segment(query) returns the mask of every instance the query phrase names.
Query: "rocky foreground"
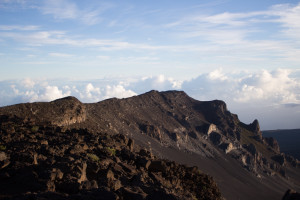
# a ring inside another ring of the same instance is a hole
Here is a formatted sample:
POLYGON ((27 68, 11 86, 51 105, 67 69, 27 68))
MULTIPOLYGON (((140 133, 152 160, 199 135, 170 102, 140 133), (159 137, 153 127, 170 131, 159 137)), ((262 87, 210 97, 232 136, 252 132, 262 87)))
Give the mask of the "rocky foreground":
POLYGON ((2 115, 0 123, 0 199, 98 199, 133 199, 171 199, 221 199, 220 191, 211 177, 203 173, 196 167, 187 167, 170 161, 158 159, 149 151, 134 144, 134 141, 121 134, 113 135, 102 133, 91 133, 84 129, 63 130, 56 126, 44 126, 26 123, 17 117, 11 118, 2 115))

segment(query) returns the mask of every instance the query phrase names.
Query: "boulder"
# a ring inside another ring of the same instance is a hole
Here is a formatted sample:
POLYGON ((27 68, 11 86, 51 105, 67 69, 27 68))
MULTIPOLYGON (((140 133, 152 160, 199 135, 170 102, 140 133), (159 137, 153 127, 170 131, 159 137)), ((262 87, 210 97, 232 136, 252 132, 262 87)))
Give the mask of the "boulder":
POLYGON ((128 146, 130 151, 133 151, 134 149, 134 140, 130 139, 128 141, 127 147, 128 146))
POLYGON ((207 129, 207 130, 206 134, 209 135, 213 132, 217 132, 218 130, 216 125, 214 124, 210 124, 207 129))
POLYGON ((63 173, 60 169, 54 168, 53 168, 51 173, 50 178, 52 181, 57 180, 61 180, 62 179, 64 174, 63 173))
POLYGON ((230 151, 234 149, 234 147, 231 142, 227 142, 223 143, 220 145, 219 146, 226 154, 230 152, 230 151))
POLYGON ((0 152, 0 161, 4 161, 8 159, 8 158, 5 152, 0 152))
POLYGON ((109 188, 110 188, 114 191, 115 191, 119 190, 122 186, 121 181, 119 180, 113 180, 109 181, 109 185, 108 183, 109 188))
POLYGON ((115 179, 114 174, 112 171, 112 170, 109 169, 106 174, 106 178, 109 180, 114 180, 115 179))
POLYGON ((212 132, 211 134, 210 132, 209 138, 212 142, 214 145, 219 145, 222 141, 222 135, 221 134, 216 132, 212 132))
POLYGON ((151 161, 150 160, 144 157, 141 157, 137 159, 137 164, 136 162, 137 166, 145 168, 147 171, 151 163, 151 161))
POLYGON ((85 161, 82 165, 82 168, 77 168, 79 169, 81 174, 79 180, 78 178, 78 183, 80 183, 87 180, 86 171, 87 167, 87 163, 85 161))
POLYGON ((152 156, 151 152, 145 149, 141 149, 138 154, 141 156, 148 157, 146 158, 151 158, 152 156))
POLYGON ((168 171, 169 167, 166 165, 165 161, 152 161, 150 165, 149 166, 149 171, 152 172, 164 172, 168 171))

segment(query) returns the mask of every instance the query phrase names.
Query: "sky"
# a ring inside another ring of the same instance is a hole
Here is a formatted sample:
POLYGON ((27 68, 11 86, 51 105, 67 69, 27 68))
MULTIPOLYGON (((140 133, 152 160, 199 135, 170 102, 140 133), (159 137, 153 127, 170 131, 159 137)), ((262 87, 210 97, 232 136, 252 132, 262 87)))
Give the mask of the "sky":
POLYGON ((182 90, 192 97, 202 101, 220 99, 225 101, 229 110, 238 115, 241 121, 249 123, 258 118, 262 129, 275 129, 300 128, 300 0, 266 0, 262 1, 220 0, 154 0, 150 1, 136 0, 116 0, 112 1, 88 0, 0 0, 0 106, 39 101, 49 101, 66 96, 74 96, 83 102, 97 102, 111 97, 124 98, 144 93, 153 89, 161 91, 170 90, 182 90))

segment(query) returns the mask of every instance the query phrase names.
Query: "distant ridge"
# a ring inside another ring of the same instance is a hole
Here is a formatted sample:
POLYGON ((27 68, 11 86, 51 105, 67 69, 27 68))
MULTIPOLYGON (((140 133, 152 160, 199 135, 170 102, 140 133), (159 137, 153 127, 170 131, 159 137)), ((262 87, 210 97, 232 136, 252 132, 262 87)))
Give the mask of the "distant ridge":
POLYGON ((263 136, 266 137, 272 137, 276 139, 278 141, 281 151, 282 152, 286 154, 290 155, 300 160, 300 129, 283 129, 279 130, 269 130, 263 131, 263 136))

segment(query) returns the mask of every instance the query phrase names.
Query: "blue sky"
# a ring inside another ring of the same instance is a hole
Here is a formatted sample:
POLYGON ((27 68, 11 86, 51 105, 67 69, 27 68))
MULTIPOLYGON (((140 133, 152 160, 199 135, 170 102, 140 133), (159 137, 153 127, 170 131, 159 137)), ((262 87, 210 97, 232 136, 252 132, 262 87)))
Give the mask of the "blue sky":
POLYGON ((0 0, 0 106, 23 102, 48 101, 68 95, 75 96, 84 102, 92 102, 116 96, 120 98, 139 94, 151 89, 163 90, 176 89, 185 91, 190 95, 200 100, 222 99, 226 101, 230 110, 238 114, 240 118, 248 123, 255 118, 259 119, 263 128, 299 128, 300 110, 300 1, 282 1, 278 0, 252 1, 223 0, 155 1, 103 1, 89 0, 85 1, 65 0, 0 0), (281 116, 275 114, 279 112, 281 116))

